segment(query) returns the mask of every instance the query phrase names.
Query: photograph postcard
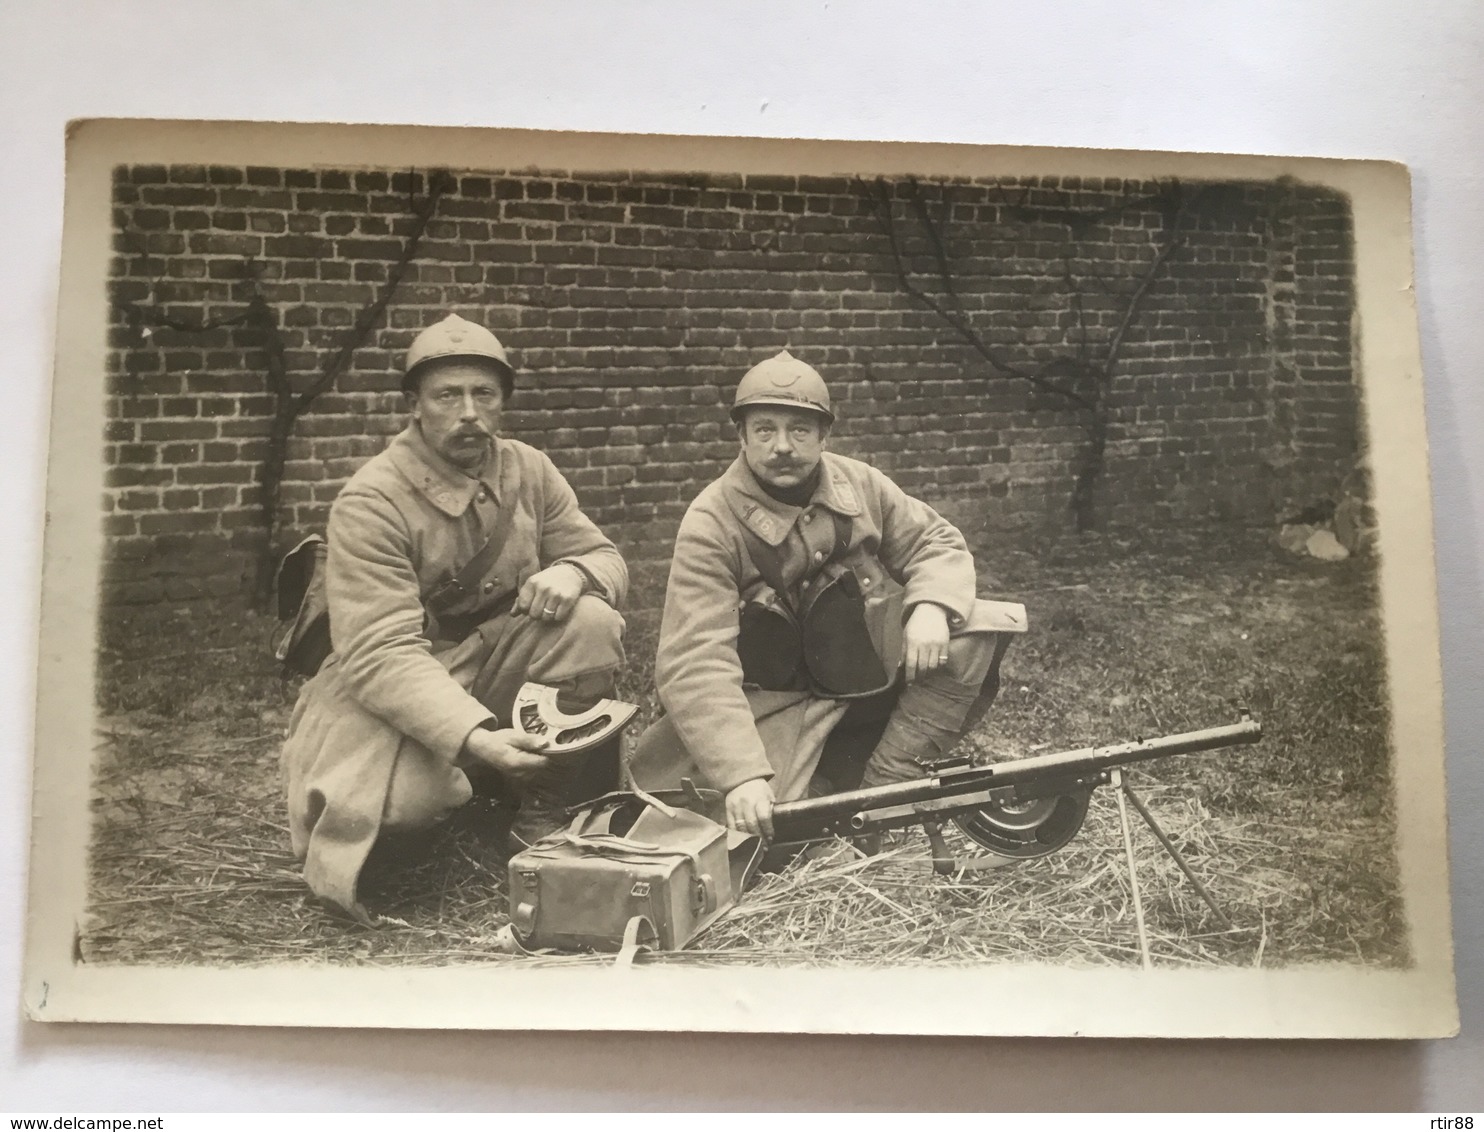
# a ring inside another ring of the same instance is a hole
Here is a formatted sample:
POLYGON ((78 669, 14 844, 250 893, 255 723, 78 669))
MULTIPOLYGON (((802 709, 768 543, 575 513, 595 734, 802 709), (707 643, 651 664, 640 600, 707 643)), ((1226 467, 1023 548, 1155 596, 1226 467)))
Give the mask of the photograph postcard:
POLYGON ((35 1020, 383 1027, 1074 1036, 1418 1038, 1455 1034, 1438 618, 1407 169, 1381 161, 942 145, 294 124, 91 120, 70 128, 48 471, 24 1005, 35 1020))

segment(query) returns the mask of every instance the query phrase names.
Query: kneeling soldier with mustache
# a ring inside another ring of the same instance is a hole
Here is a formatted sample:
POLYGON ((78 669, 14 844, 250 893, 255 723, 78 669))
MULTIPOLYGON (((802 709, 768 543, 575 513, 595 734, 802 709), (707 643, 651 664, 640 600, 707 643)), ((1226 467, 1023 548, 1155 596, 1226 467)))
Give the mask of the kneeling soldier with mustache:
POLYGON ((361 916, 356 889, 363 863, 380 837, 430 829, 471 798, 471 777, 503 780, 521 799, 509 840, 521 848, 561 825, 569 785, 581 771, 581 761, 545 757, 542 741, 510 729, 513 700, 526 680, 559 687, 566 710, 578 710, 610 694, 622 660, 623 621, 616 609, 627 591, 627 568, 615 547, 581 511, 572 489, 543 452, 498 435, 501 414, 514 388, 514 370, 501 343, 482 327, 451 314, 419 335, 408 350, 402 386, 412 415, 408 427, 349 480, 331 508, 328 533, 327 585, 333 652, 300 693, 282 755, 292 840, 313 891, 361 916))
POLYGON ((739 431, 740 453, 730 468, 695 499, 679 527, 658 644, 655 680, 666 714, 640 738, 632 768, 634 780, 647 790, 679 786, 684 779, 724 792, 728 825, 770 837, 772 805, 818 791, 882 785, 921 776, 923 763, 941 759, 993 701, 1006 628, 988 602, 977 602, 975 565, 959 530, 871 466, 826 451, 834 418, 828 389, 816 370, 785 351, 751 369, 738 386, 731 415, 739 431))

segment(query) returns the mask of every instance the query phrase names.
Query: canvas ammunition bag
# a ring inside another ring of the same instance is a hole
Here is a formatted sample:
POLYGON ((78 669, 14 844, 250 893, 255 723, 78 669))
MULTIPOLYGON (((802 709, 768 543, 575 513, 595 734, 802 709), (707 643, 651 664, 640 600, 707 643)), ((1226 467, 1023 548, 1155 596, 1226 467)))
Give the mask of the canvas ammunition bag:
POLYGON ((274 649, 274 655, 286 675, 314 676, 331 651, 330 620, 325 580, 328 545, 320 535, 310 535, 288 552, 281 561, 276 578, 277 611, 280 622, 285 625, 274 649))
MULTIPOLYGON (((285 676, 315 676, 332 650, 331 625, 326 582, 328 546, 324 538, 316 534, 306 537, 282 558, 276 577, 277 611, 282 629, 273 650, 285 676)), ((479 551, 463 566, 449 572, 442 582, 423 598, 426 613, 425 630, 435 639, 462 640, 481 622, 511 609, 518 597, 518 587, 492 598, 482 592, 481 582, 507 540, 504 525, 497 525, 479 551)))
POLYGON ((618 792, 584 805, 567 827, 513 856, 509 863, 511 930, 521 950, 558 949, 617 953, 629 960, 639 949, 678 950, 734 905, 762 854, 759 838, 731 830, 690 806, 699 798, 699 792, 664 791, 654 795, 618 792))

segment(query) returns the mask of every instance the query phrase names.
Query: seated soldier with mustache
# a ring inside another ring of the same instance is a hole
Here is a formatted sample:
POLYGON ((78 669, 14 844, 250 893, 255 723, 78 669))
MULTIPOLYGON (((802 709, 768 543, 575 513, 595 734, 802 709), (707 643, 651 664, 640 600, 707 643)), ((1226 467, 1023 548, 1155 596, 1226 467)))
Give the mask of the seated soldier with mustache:
POLYGON ((610 694, 623 660, 619 606, 628 585, 627 568, 615 547, 580 510, 573 490, 543 452, 497 434, 516 376, 502 344, 483 327, 451 314, 417 336, 407 354, 402 387, 412 417, 406 429, 349 480, 331 508, 328 533, 327 585, 333 652, 300 693, 282 755, 293 845, 313 891, 360 916, 356 887, 363 864, 379 838, 431 828, 472 797, 471 777, 504 780, 521 799, 510 837, 512 849, 521 848, 560 826, 569 785, 581 771, 581 759, 543 756, 544 743, 510 728, 514 697, 527 680, 559 687, 564 709, 577 711, 610 694))
POLYGON ((811 790, 878 786, 923 775, 923 764, 941 759, 987 709, 998 687, 998 662, 1011 625, 995 604, 976 600, 976 567, 959 530, 870 465, 826 451, 834 418, 828 389, 817 370, 785 351, 754 366, 738 385, 732 412, 741 450, 733 465, 691 503, 677 534, 657 650, 655 683, 667 713, 640 737, 632 768, 635 783, 646 789, 674 788, 686 780, 724 792, 726 820, 733 828, 770 837, 773 803, 801 798, 811 790))

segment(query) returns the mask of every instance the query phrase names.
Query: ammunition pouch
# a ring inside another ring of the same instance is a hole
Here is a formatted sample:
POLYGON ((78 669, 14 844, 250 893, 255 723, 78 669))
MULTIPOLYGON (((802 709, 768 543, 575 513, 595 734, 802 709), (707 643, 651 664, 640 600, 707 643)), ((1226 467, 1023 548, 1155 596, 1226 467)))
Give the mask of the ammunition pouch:
POLYGON ((738 656, 742 666, 744 684, 771 691, 800 690, 807 686, 802 679, 803 651, 802 637, 798 623, 792 611, 771 586, 761 583, 742 603, 739 614, 738 656))
POLYGON ((827 699, 865 698, 892 687, 902 658, 903 592, 872 556, 857 553, 842 561, 828 563, 801 587, 797 613, 763 582, 743 602, 739 617, 738 655, 743 667, 743 682, 770 691, 805 690, 827 699))
POLYGON ((902 659, 904 593, 874 558, 860 553, 841 563, 830 563, 804 586, 802 597, 802 649, 813 689, 826 697, 838 699, 864 698, 884 691, 894 685, 902 659))
POLYGON ((701 791, 663 791, 655 795, 617 792, 584 805, 566 827, 512 857, 509 863, 510 917, 514 938, 522 950, 549 948, 627 953, 629 959, 637 948, 679 950, 735 903, 760 858, 761 844, 756 836, 736 833, 700 811, 720 806, 719 794, 705 807, 701 791))
POLYGON ((303 540, 285 555, 279 566, 275 584, 280 622, 287 622, 274 648, 274 655, 285 675, 314 676, 331 651, 330 619, 325 578, 328 546, 322 537, 313 534, 303 540))

